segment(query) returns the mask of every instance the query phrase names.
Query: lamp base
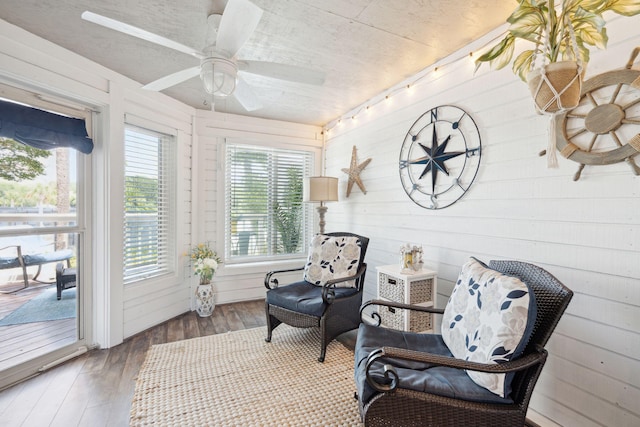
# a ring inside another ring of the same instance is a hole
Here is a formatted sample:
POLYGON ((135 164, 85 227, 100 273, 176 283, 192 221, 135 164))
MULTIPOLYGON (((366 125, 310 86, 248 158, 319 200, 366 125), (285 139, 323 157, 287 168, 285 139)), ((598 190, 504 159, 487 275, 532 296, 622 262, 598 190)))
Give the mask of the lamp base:
POLYGON ((326 212, 328 208, 322 204, 322 201, 320 205, 316 208, 318 212, 320 221, 319 220, 319 224, 320 234, 324 234, 324 230, 325 226, 326 223, 324 218, 326 212))

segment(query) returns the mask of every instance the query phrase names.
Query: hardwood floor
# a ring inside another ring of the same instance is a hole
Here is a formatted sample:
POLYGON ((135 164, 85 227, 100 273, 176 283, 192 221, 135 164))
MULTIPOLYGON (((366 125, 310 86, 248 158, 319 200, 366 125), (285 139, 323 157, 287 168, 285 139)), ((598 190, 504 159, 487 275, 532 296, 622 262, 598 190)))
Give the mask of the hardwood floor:
MULTIPOLYGON (((136 377, 151 345, 257 327, 265 325, 264 300, 218 305, 210 318, 199 318, 195 312, 186 313, 128 339, 124 343, 110 349, 92 351, 56 367, 36 377, 0 392, 0 426, 5 427, 24 427, 57 426, 63 427, 84 426, 97 427, 101 426, 116 427, 129 426, 129 415, 136 377)), ((354 348, 356 333, 355 329, 342 335, 337 339, 348 347, 354 348)), ((536 427, 535 423, 527 423, 527 427, 536 427)))
POLYGON ((8 389, 0 392, 0 425, 5 427, 22 426, 92 426, 128 426, 130 408, 137 374, 151 345, 257 327, 265 325, 264 300, 216 306, 212 317, 200 318, 194 312, 186 313, 128 339, 124 343, 110 349, 95 350, 8 389))

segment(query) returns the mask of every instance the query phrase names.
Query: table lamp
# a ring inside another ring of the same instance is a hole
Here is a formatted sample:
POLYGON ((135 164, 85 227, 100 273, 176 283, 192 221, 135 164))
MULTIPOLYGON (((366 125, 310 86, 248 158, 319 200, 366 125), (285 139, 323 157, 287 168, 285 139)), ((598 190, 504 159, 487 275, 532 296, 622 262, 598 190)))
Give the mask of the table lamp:
POLYGON ((324 218, 327 208, 324 204, 325 202, 334 201, 338 201, 338 178, 322 176, 317 176, 315 177, 309 177, 305 179, 303 187, 303 200, 306 202, 320 202, 320 204, 317 208, 320 220, 319 224, 320 230, 320 234, 324 233, 325 222, 324 218))

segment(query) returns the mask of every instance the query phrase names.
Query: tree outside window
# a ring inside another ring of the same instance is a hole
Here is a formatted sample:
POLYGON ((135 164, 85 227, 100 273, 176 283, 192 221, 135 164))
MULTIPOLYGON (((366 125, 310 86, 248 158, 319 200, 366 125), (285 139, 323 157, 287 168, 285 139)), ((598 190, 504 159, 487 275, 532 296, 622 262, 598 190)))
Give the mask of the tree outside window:
POLYGON ((228 260, 239 259, 259 259, 298 256, 304 254, 311 231, 310 211, 302 200, 302 184, 304 177, 309 176, 313 158, 312 152, 286 150, 227 143, 226 149, 225 208, 225 255, 228 260))

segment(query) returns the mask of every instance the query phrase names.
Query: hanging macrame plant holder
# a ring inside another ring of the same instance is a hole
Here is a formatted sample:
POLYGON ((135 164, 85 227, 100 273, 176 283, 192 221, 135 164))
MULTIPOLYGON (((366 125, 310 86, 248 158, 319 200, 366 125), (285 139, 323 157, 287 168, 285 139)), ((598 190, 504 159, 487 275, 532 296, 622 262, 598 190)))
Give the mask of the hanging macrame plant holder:
POLYGON ((582 87, 583 73, 583 68, 578 49, 573 28, 570 19, 566 18, 565 25, 569 30, 572 52, 574 60, 563 61, 548 63, 548 54, 551 50, 549 44, 549 28, 545 28, 545 39, 543 43, 538 42, 534 51, 534 56, 531 62, 531 69, 528 76, 528 84, 538 113, 551 115, 549 126, 549 140, 546 152, 547 158, 547 167, 552 168, 557 167, 555 127, 555 119, 557 115, 574 108, 579 104, 582 87), (542 44, 542 60, 536 62, 536 53, 539 49, 542 44))
POLYGON ((534 70, 529 74, 528 84, 534 100, 537 111, 542 114, 554 114, 575 108, 579 104, 580 97, 582 78, 581 79, 582 67, 577 61, 561 61, 553 63, 547 64, 542 68, 534 70))

